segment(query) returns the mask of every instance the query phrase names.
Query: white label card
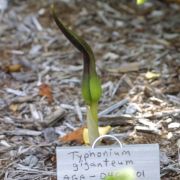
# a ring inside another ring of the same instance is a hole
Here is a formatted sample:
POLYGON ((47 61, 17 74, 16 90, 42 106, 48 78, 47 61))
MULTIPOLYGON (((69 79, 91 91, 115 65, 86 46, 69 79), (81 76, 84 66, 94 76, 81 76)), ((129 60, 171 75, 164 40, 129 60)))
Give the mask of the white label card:
POLYGON ((58 180, 101 180, 107 175, 114 171, 119 170, 126 167, 133 167, 136 173, 137 180, 160 180, 160 171, 159 148, 159 144, 139 144, 137 145, 127 145, 123 146, 123 148, 111 146, 106 146, 98 147, 93 149, 89 147, 90 148, 82 147, 69 147, 67 148, 57 147, 56 151, 57 155, 57 174, 58 180))

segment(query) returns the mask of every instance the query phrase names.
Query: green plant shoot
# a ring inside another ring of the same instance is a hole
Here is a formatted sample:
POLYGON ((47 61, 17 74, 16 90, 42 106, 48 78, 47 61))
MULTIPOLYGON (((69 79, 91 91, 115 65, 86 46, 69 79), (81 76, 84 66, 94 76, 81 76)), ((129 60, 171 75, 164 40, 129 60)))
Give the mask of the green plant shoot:
POLYGON ((146 0, 136 0, 136 4, 140 5, 145 3, 146 0))
POLYGON ((107 176, 103 179, 105 180, 134 180, 136 179, 136 175, 134 170, 131 168, 127 168, 120 170, 113 173, 113 175, 107 176))
POLYGON ((91 48, 86 41, 71 30, 67 28, 57 16, 54 6, 51 7, 52 13, 52 15, 57 25, 62 32, 66 37, 83 55, 83 60, 84 64, 83 68, 82 85, 82 95, 84 100, 87 105, 87 120, 88 134, 90 143, 91 145, 98 136, 99 136, 98 127, 98 102, 102 93, 100 80, 96 72, 96 68, 95 59, 93 52, 91 48))

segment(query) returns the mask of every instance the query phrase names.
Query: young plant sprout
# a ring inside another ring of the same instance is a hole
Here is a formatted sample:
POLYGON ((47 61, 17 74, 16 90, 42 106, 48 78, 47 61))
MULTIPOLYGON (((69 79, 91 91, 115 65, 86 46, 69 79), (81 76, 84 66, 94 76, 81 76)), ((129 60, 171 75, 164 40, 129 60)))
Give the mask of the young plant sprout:
POLYGON ((127 168, 120 170, 112 173, 112 175, 107 176, 103 179, 106 180, 134 180, 136 179, 136 175, 134 169, 130 168, 127 168))
POLYGON ((98 102, 102 93, 100 80, 96 72, 96 68, 95 59, 93 52, 91 48, 86 41, 79 36, 74 32, 66 27, 62 22, 57 16, 54 6, 51 7, 52 13, 52 15, 55 21, 55 22, 59 28, 66 37, 83 55, 84 66, 83 67, 82 88, 82 95, 84 100, 87 105, 87 122, 89 141, 91 145, 98 136, 99 138, 98 125, 98 111, 97 113, 98 107, 98 102))
POLYGON ((136 3, 139 5, 144 4, 146 0, 136 0, 136 3))

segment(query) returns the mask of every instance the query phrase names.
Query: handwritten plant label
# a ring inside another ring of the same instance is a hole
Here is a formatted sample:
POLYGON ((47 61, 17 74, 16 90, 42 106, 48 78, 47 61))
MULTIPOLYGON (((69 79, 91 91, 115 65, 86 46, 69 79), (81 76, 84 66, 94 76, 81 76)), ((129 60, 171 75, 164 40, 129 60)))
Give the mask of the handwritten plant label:
POLYGON ((126 167, 133 167, 136 173, 137 180, 160 180, 160 171, 159 148, 159 144, 140 144, 136 145, 127 145, 123 146, 123 148, 111 146, 96 147, 95 149, 83 147, 79 147, 63 148, 57 147, 56 151, 57 155, 57 174, 58 180, 102 180, 105 176, 109 175, 114 171, 119 170, 126 167))

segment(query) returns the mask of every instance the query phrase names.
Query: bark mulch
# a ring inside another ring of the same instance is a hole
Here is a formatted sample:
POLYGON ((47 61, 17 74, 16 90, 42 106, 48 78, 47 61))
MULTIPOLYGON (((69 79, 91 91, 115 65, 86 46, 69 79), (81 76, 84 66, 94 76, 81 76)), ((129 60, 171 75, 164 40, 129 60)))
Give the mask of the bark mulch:
MULTIPOLYGON (((180 5, 173 3, 166 3, 162 1, 148 2, 143 6, 137 7, 133 1, 100 1, 90 0, 84 1, 83 0, 56 1, 56 7, 59 17, 71 28, 87 40, 93 49, 97 60, 97 70, 102 80, 103 94, 99 106, 99 122, 100 126, 112 125, 111 135, 116 135, 124 144, 160 143, 161 176, 161 180, 180 180, 180 171, 178 149, 180 145, 180 12, 180 5)), ((85 125, 85 105, 81 97, 81 92, 82 56, 66 39, 56 26, 49 12, 50 1, 21 1, 15 0, 9 2, 7 9, 1 9, 0 20, 0 179, 18 179, 56 179, 56 163, 55 150, 56 146, 77 146, 76 142, 66 143, 62 142, 59 138, 85 125)))

